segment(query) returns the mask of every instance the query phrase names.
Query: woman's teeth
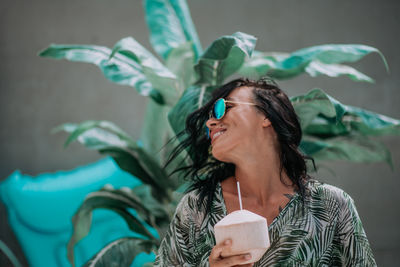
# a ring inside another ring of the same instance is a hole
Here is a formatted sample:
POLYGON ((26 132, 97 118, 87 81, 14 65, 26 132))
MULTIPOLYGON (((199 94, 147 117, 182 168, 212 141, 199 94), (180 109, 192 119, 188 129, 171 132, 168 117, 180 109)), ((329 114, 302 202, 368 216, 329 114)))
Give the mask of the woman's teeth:
POLYGON ((213 139, 225 133, 225 131, 220 131, 218 132, 213 135, 213 139))

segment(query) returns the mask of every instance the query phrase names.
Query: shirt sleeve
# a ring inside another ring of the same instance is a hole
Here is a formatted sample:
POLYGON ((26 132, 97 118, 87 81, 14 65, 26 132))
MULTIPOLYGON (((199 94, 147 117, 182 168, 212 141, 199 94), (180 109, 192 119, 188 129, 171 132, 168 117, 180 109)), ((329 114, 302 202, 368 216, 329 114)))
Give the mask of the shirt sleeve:
POLYGON ((342 257, 343 266, 377 266, 365 232, 364 230, 353 200, 350 196, 343 192, 344 196, 344 201, 339 213, 338 232, 342 257))
POLYGON ((196 224, 194 220, 194 213, 196 212, 194 202, 189 193, 183 197, 178 205, 168 230, 160 245, 154 265, 158 267, 175 266, 182 266, 186 267, 193 266, 195 259, 192 258, 194 246, 191 236, 194 234, 194 228, 196 224))

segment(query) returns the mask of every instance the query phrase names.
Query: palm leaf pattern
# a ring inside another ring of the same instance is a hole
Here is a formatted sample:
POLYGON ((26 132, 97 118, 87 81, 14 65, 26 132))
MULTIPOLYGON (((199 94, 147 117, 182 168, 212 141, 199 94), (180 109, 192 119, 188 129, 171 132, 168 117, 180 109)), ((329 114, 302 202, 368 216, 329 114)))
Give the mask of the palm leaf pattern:
MULTIPOLYGON (((260 260, 254 264, 255 267, 264 266, 376 266, 370 246, 352 198, 342 190, 333 186, 313 180, 307 183, 307 194, 303 201, 299 194, 295 195, 268 227, 271 241, 271 246, 260 260)), ((204 203, 198 203, 199 192, 195 190, 188 193, 183 197, 178 206, 168 231, 160 246, 154 266, 209 266, 208 259, 210 253, 215 244, 213 226, 227 214, 220 183, 218 183, 210 214, 205 212, 206 208, 204 203)))

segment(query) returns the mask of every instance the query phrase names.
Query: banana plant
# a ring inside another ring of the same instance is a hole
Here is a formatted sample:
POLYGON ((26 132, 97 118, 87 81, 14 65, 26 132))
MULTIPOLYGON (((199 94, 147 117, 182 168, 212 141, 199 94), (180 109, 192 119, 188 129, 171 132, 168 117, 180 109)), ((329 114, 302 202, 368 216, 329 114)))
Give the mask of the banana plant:
MULTIPOLYGON (((73 218, 74 231, 68 245, 68 259, 74 265, 74 245, 89 233, 93 209, 104 208, 112 210, 122 217, 137 237, 119 239, 106 246, 87 262, 87 266, 129 265, 139 252, 156 251, 164 234, 185 186, 183 178, 178 175, 167 175, 178 165, 171 164, 164 168, 169 154, 179 141, 176 136, 184 130, 185 117, 208 101, 213 90, 224 83, 232 74, 256 79, 266 75, 278 80, 294 78, 305 73, 313 77, 320 75, 335 77, 346 76, 354 81, 372 83, 373 79, 345 63, 358 61, 370 53, 378 53, 388 69, 384 56, 376 48, 359 44, 331 44, 308 47, 289 53, 255 51, 256 40, 254 36, 240 32, 220 37, 203 51, 185 0, 144 0, 144 6, 152 47, 161 60, 141 45, 131 36, 117 42, 113 48, 91 45, 65 45, 53 44, 38 54, 43 57, 95 64, 109 81, 131 87, 148 100, 141 137, 136 141, 111 121, 87 121, 80 123, 66 123, 55 128, 55 132, 66 131, 69 135, 64 146, 76 141, 102 154, 111 155, 122 169, 139 178, 143 183, 140 187, 119 189, 105 188, 88 195, 73 218), (132 208, 137 212, 130 212, 132 208)), ((389 150, 377 140, 376 135, 400 135, 400 120, 341 103, 321 89, 314 89, 306 94, 292 97, 291 100, 300 119, 304 135, 300 147, 305 154, 313 157, 317 163, 326 160, 344 160, 356 162, 385 162, 392 165, 389 150)), ((181 155, 177 164, 190 162, 190 155, 181 155)))

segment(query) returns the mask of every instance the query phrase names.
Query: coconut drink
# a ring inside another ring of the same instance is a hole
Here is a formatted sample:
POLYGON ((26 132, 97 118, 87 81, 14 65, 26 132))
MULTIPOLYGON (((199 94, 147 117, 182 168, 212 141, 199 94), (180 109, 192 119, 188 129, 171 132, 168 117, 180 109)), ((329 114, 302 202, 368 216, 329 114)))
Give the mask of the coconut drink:
POLYGON ((235 211, 227 215, 214 226, 215 237, 217 245, 227 239, 232 239, 232 245, 230 251, 225 251, 220 255, 224 257, 243 254, 251 254, 251 259, 242 264, 255 262, 259 260, 270 246, 268 227, 266 218, 242 208, 242 206, 239 183, 237 181, 240 210, 235 211))

